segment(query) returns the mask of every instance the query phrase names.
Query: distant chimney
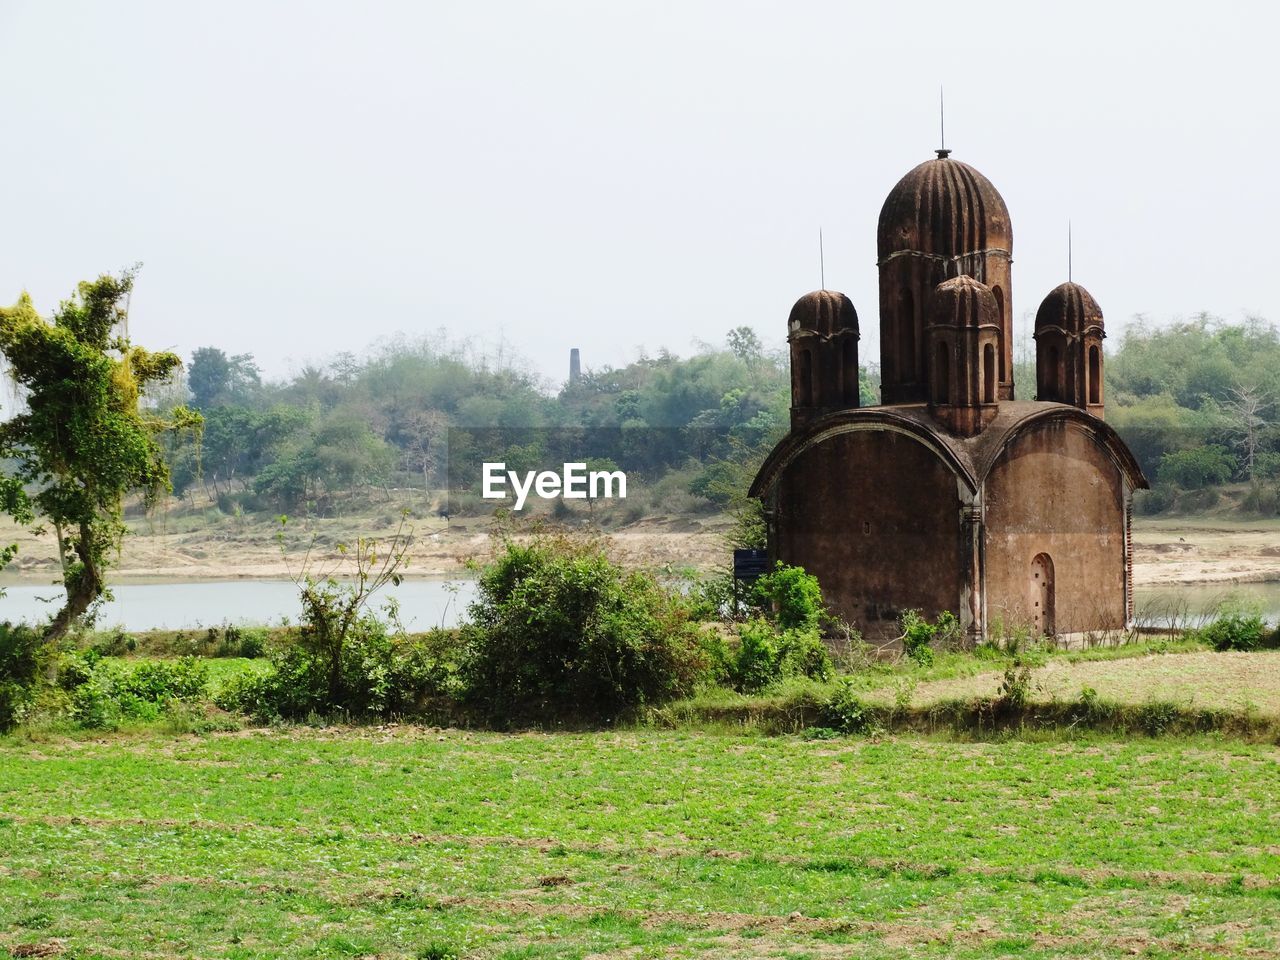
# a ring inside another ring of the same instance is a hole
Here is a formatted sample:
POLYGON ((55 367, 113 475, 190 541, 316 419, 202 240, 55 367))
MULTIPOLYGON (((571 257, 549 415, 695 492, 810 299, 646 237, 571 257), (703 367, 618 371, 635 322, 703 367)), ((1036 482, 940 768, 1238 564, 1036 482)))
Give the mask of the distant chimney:
POLYGON ((571 348, 570 355, 569 382, 571 385, 577 383, 580 379, 581 375, 580 354, 579 348, 571 348))

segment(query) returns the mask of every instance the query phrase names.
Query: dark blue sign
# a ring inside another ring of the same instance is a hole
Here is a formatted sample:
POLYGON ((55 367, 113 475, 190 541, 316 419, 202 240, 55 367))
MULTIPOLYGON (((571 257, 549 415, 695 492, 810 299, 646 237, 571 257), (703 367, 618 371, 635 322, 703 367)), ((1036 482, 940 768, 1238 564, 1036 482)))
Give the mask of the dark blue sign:
POLYGON ((734 549, 734 578, 741 580, 753 580, 769 572, 771 565, 767 550, 759 549, 734 549))

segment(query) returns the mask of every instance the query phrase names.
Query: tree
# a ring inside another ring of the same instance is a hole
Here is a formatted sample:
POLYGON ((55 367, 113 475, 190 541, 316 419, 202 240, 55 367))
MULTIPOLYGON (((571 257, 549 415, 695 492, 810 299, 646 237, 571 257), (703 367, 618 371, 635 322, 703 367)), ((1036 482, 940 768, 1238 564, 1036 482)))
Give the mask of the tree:
POLYGON ((1227 450, 1219 445, 1211 444, 1202 447, 1165 454, 1162 458, 1157 477, 1161 483, 1172 483, 1185 489, 1197 490, 1227 482, 1235 472, 1237 463, 1227 450))
POLYGON ((1246 476, 1252 477, 1265 430, 1269 425, 1268 413, 1272 403, 1270 395, 1251 387, 1236 387, 1231 390, 1231 398, 1222 404, 1222 410, 1227 419, 1226 430, 1233 438, 1243 457, 1243 470, 1246 476))
POLYGON ((260 385, 260 372, 250 353, 229 356, 223 351, 214 347, 201 347, 193 352, 187 380, 192 396, 192 405, 201 410, 207 410, 217 405, 234 401, 260 385))
POLYGON ((46 631, 46 639, 57 639, 85 616, 106 591, 105 572, 124 535, 123 499, 137 490, 149 506, 169 487, 169 474, 157 437, 162 431, 199 427, 200 417, 179 406, 164 419, 141 411, 139 401, 146 386, 163 382, 181 363, 173 353, 150 353, 114 332, 125 316, 135 270, 80 283, 75 296, 61 304, 50 321, 40 316, 25 292, 14 307, 0 310, 0 347, 16 380, 27 391, 27 409, 0 426, 0 457, 16 464, 0 505, 21 522, 35 515, 53 523, 60 553, 67 600, 46 631))

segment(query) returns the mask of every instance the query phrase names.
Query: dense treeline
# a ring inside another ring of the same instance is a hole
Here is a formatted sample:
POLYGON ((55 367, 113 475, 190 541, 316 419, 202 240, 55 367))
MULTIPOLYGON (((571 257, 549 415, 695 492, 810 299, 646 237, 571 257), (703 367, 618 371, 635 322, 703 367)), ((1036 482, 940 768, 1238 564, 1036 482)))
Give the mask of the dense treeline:
MULTIPOLYGON (((211 346, 195 351, 181 384, 175 384, 172 400, 186 399, 206 417, 201 442, 181 441, 171 450, 175 493, 191 496, 202 490, 226 509, 331 510, 355 493, 393 487, 443 493, 447 456, 509 460, 513 466, 553 466, 559 457, 621 467, 653 483, 664 481, 660 494, 671 510, 725 503, 739 483, 738 467, 755 459, 787 429, 789 391, 785 358, 766 353, 750 328, 731 331, 724 345, 683 359, 665 352, 639 358, 624 367, 591 370, 555 392, 517 360, 503 354, 482 354, 440 338, 388 342, 360 361, 346 354, 324 368, 309 367, 285 382, 264 383, 250 355, 230 356, 211 346)), ((874 372, 863 370, 869 402, 875 397, 874 372)))
MULTIPOLYGON (((176 493, 193 497, 203 490, 224 509, 330 511, 379 489, 410 488, 438 498, 445 491, 447 454, 457 462, 502 457, 522 468, 555 465, 560 457, 627 469, 666 511, 710 509, 739 495, 759 458, 787 430, 789 389, 785 354, 766 352, 751 329, 731 330, 724 344, 683 359, 665 352, 639 358, 624 367, 592 370, 556 391, 509 354, 478 352, 442 337, 390 341, 360 359, 344 353, 325 367, 308 367, 288 380, 264 383, 250 355, 229 356, 212 346, 196 350, 170 401, 188 401, 206 417, 202 441, 179 440, 171 452, 176 493)), ((1189 321, 1159 328, 1140 322, 1129 326, 1107 361, 1107 415, 1133 450, 1155 489, 1140 504, 1147 511, 1208 508, 1220 499, 1222 487, 1239 483, 1245 510, 1273 515, 1280 505, 1280 333, 1260 319, 1233 325, 1202 315, 1189 321)), ((863 367, 862 403, 878 403, 878 372, 863 367)), ((1030 358, 1023 357, 1019 393, 1031 394, 1030 358)))
POLYGON ((1146 511, 1209 509, 1219 501, 1224 484, 1248 484, 1240 505, 1248 512, 1272 516, 1280 510, 1280 334, 1274 326, 1254 317, 1240 324, 1228 324, 1203 314, 1192 320, 1159 329, 1140 322, 1129 327, 1106 366, 1107 416, 1133 450, 1154 488, 1140 503, 1146 511))

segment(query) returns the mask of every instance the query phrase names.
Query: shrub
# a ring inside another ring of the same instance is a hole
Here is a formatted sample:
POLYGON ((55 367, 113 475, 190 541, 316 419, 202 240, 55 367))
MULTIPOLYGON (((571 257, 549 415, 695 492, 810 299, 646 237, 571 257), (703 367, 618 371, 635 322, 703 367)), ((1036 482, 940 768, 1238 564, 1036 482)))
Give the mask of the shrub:
POLYGON ((1031 691, 1030 666, 1023 664, 1019 657, 1014 657, 1004 673, 998 691, 998 701, 1010 709, 1018 710, 1024 708, 1030 700, 1031 691))
POLYGON ((1214 621, 1194 633, 1195 637, 1218 651, 1236 650, 1243 651, 1257 650, 1271 645, 1264 620, 1256 610, 1247 610, 1242 608, 1226 607, 1214 621))
POLYGON ((37 656, 41 641, 40 634, 34 630, 21 624, 15 625, 0 622, 0 733, 10 729, 21 720, 30 702, 38 671, 37 656))
POLYGON ((899 624, 903 632, 902 639, 904 653, 907 658, 923 666, 930 666, 934 661, 934 653, 931 646, 938 629, 924 618, 919 610, 906 610, 900 615, 899 624))
POLYGON ((829 679, 833 671, 831 656, 816 629, 795 629, 779 631, 767 621, 757 618, 738 626, 738 647, 727 654, 726 678, 732 687, 744 693, 756 692, 788 676, 804 676, 820 680, 829 679))
POLYGON ((741 625, 738 630, 739 642, 737 650, 731 661, 729 671, 731 686, 742 692, 756 692, 781 678, 782 655, 779 646, 777 633, 767 621, 756 619, 741 625))
POLYGON ((800 567, 778 564, 774 571, 758 578, 751 587, 751 595, 753 602, 760 607, 784 629, 816 629, 825 613, 825 608, 818 580, 800 567))
POLYGON ((1138 495, 1135 499, 1135 505, 1139 513, 1143 515, 1155 515, 1172 509, 1176 503, 1177 495, 1177 487, 1169 482, 1157 482, 1151 489, 1144 491, 1137 491, 1138 495))
POLYGON ((121 657, 135 651, 137 647, 137 639, 121 627, 117 627, 107 632, 98 633, 95 637, 90 649, 101 657, 121 657))
POLYGON ((1158 701, 1152 700, 1142 704, 1137 713, 1137 722, 1145 734, 1151 737, 1158 737, 1163 735, 1167 732, 1178 722, 1180 713, 1178 705, 1165 701, 1158 701))
MULTIPOLYGON (((249 628, 232 625, 228 625, 223 628, 221 636, 213 655, 219 657, 240 657, 254 659, 265 656, 268 631, 262 628, 249 628)), ((214 632, 211 628, 210 633, 214 632)))
POLYGON ((575 541, 565 536, 538 534, 526 543, 506 541, 498 557, 481 571, 476 598, 470 609, 474 623, 464 629, 462 675, 468 700, 494 720, 505 723, 554 718, 608 719, 637 706, 657 703, 689 692, 706 671, 707 661, 686 603, 643 573, 624 574, 594 541, 575 541))
POLYGON ((250 673, 236 677, 221 689, 215 701, 224 709, 243 712, 265 720, 277 719, 300 720, 316 715, 344 714, 351 717, 391 719, 417 713, 432 701, 453 691, 455 669, 447 654, 457 641, 454 631, 436 630, 422 637, 409 638, 373 614, 365 614, 354 623, 340 652, 338 695, 332 696, 331 677, 332 662, 326 652, 301 642, 271 653, 271 669, 264 674, 250 673))
POLYGON ((1249 490, 1242 501, 1242 507, 1245 511, 1262 516, 1272 516, 1280 513, 1280 484, 1265 485, 1255 479, 1251 484, 1249 490))
POLYGON ((780 639, 780 645, 782 654, 781 671, 783 676, 803 676, 822 681, 829 680, 833 672, 833 663, 827 647, 816 629, 792 629, 783 632, 780 639))
POLYGON ((686 596, 691 616, 701 621, 710 621, 725 620, 733 616, 735 600, 737 593, 736 583, 730 572, 725 572, 694 581, 691 585, 686 596))
POLYGON ((957 650, 966 646, 966 638, 958 618, 949 611, 942 611, 937 618, 935 626, 935 641, 943 650, 957 650))
POLYGON ((70 692, 72 716, 82 726, 90 728, 111 728, 123 719, 155 720, 159 718, 171 704, 192 702, 204 696, 207 685, 207 665, 195 657, 185 657, 175 661, 145 661, 128 667, 108 660, 95 660, 91 651, 79 659, 64 658, 60 682, 70 692))
POLYGON ((871 734, 879 731, 880 723, 875 710, 860 698, 849 678, 845 678, 823 709, 821 715, 821 725, 846 733, 859 734, 871 734))

